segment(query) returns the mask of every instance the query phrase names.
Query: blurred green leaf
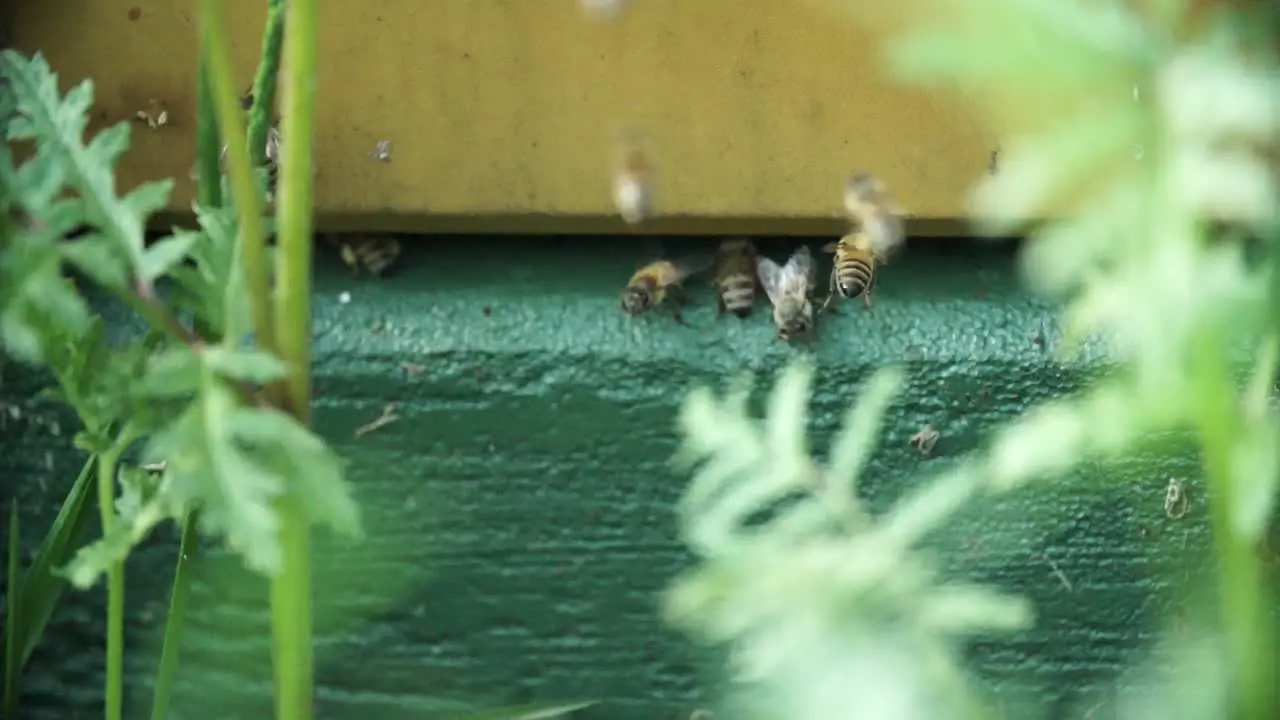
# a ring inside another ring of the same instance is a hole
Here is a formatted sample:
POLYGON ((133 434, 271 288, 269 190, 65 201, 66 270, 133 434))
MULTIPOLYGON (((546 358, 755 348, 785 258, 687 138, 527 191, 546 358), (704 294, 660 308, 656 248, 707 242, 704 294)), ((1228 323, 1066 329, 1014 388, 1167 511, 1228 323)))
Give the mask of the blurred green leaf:
POLYGON ((247 336, 251 323, 248 295, 239 258, 239 242, 234 211, 229 208, 205 208, 197 206, 195 209, 203 236, 190 248, 191 265, 175 267, 171 274, 178 284, 175 300, 178 306, 194 314, 202 323, 207 324, 218 338, 229 337, 237 342, 247 336))
POLYGON ((494 708, 458 716, 456 720, 540 720, 561 717, 585 708, 598 704, 598 701, 587 701, 534 703, 526 705, 494 708))
POLYGON ((121 289, 126 287, 129 281, 129 268, 119 254, 110 238, 100 234, 89 234, 83 237, 61 243, 60 250, 63 258, 75 268, 103 286, 112 289, 121 289))
POLYGON ((357 538, 362 534, 359 511, 345 479, 341 460, 323 441, 291 416, 278 411, 258 408, 243 408, 237 413, 235 431, 237 439, 256 450, 264 466, 272 468, 277 474, 290 480, 290 488, 302 501, 312 522, 322 523, 342 534, 357 538))
POLYGON ((204 363, 214 372, 225 377, 260 384, 266 383, 283 377, 287 370, 280 361, 269 353, 254 349, 217 346, 205 349, 201 354, 204 363))
POLYGON ((277 517, 272 504, 286 489, 287 479, 261 466, 236 442, 236 426, 242 411, 235 393, 207 371, 201 376, 198 396, 177 421, 150 439, 146 453, 148 460, 165 460, 175 504, 200 507, 203 531, 222 535, 231 549, 243 557, 248 567, 259 573, 272 575, 279 570, 281 559, 277 517))
POLYGON ((150 282, 166 274, 176 265, 184 260, 193 246, 202 236, 197 232, 181 231, 155 242, 143 255, 139 273, 145 281, 150 282))
POLYGON ((153 355, 147 363, 146 372, 135 381, 132 390, 136 394, 147 397, 181 397, 193 393, 200 387, 202 380, 202 361, 191 348, 185 345, 175 345, 153 355))
POLYGON ((845 416, 840 433, 833 442, 828 472, 824 481, 841 507, 849 508, 845 513, 856 512, 857 498, 855 483, 860 476, 874 449, 889 405, 897 395, 903 383, 904 375, 900 368, 888 367, 880 370, 865 383, 859 394, 859 402, 851 405, 845 416))

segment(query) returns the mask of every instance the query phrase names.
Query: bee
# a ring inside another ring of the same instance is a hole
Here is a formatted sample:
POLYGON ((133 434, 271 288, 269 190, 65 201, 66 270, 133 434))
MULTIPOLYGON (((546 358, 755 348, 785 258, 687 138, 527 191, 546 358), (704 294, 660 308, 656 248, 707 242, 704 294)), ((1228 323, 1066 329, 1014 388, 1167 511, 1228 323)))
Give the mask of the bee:
POLYGON ((717 292, 718 314, 722 314, 727 311, 741 318, 747 317, 753 311, 756 289, 756 267, 754 246, 748 238, 722 240, 718 252, 716 273, 713 283, 717 292))
POLYGON ((869 173, 858 173, 846 183, 844 198, 845 207, 854 226, 852 231, 840 239, 823 247, 823 252, 834 253, 834 263, 829 282, 828 295, 820 310, 826 311, 837 294, 848 300, 861 296, 865 307, 872 307, 871 293, 875 284, 877 264, 885 264, 904 241, 903 211, 888 194, 880 180, 869 173))
POLYGON ((760 282, 773 306, 773 320, 778 329, 778 338, 787 341, 806 335, 813 328, 813 310, 810 295, 814 282, 815 267, 809 248, 802 245, 793 252, 785 265, 781 266, 767 257, 757 258, 757 271, 760 282))
POLYGON ((614 19, 618 17, 627 4, 627 0, 580 0, 580 5, 584 13, 593 20, 601 21, 614 19))
MULTIPOLYGON (((282 137, 279 126, 279 117, 271 125, 268 130, 264 155, 267 174, 267 202, 273 201, 278 182, 279 164, 282 137)), ((247 114, 252 107, 254 99, 252 87, 239 98, 239 103, 243 112, 247 114)), ((224 143, 220 157, 225 173, 228 148, 224 143)))
POLYGON ((905 236, 903 220, 904 211, 889 194, 883 182, 873 174, 864 172, 853 175, 846 183, 844 190, 844 204, 847 214, 854 226, 862 229, 871 235, 878 253, 882 260, 890 252, 901 244, 905 236))
POLYGON ((671 295, 673 315, 677 322, 685 324, 678 306, 684 303, 683 281, 710 268, 715 259, 702 257, 688 257, 676 260, 657 260, 640 267, 630 279, 621 294, 621 307, 624 312, 632 316, 639 316, 660 304, 671 295))
POLYGON ((627 224, 635 224, 652 217, 654 204, 652 185, 654 172, 648 154, 642 146, 638 136, 628 132, 621 138, 615 164, 613 187, 614 202, 619 214, 627 224))
POLYGON ((343 262, 353 270, 353 274, 358 275, 362 268, 375 276, 382 276, 398 261, 402 248, 398 237, 387 235, 359 235, 343 237, 332 235, 328 237, 329 244, 337 249, 343 262))

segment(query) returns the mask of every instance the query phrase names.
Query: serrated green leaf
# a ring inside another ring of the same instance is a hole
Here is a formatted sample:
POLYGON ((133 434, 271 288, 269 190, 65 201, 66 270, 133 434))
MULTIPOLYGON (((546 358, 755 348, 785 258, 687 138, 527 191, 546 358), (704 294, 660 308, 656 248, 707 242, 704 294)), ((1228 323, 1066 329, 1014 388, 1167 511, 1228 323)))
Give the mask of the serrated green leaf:
POLYGON ((72 560, 60 573, 75 587, 82 590, 89 588, 113 565, 124 560, 128 555, 134 544, 130 530, 122 524, 119 525, 102 538, 83 547, 77 552, 72 560))
POLYGON ((207 367, 222 376, 258 384, 263 384, 283 377, 286 372, 285 366, 275 357, 269 353, 252 348, 234 348, 222 346, 215 346, 203 350, 202 357, 207 367))
POLYGON ((162 239, 158 241, 145 251, 139 269, 139 274, 145 281, 150 282, 166 274, 176 265, 182 262, 188 255, 192 247, 202 236, 198 233, 183 231, 162 239))
POLYGON ((238 415, 238 398, 210 373, 202 377, 199 395, 175 422, 151 438, 145 454, 146 459, 165 459, 174 502, 184 506, 198 506, 201 511, 201 524, 205 531, 223 536, 231 550, 241 556, 250 570, 270 576, 278 572, 282 559, 278 533, 279 523, 272 503, 286 490, 287 479, 265 469, 236 444, 234 423, 238 415))
POLYGON ((128 123, 122 122, 106 128, 93 137, 87 147, 88 153, 104 161, 109 165, 113 164, 128 148, 132 129, 128 123))
POLYGON ((59 97, 57 77, 38 53, 29 60, 19 53, 9 50, 0 55, 0 76, 8 85, 18 110, 28 122, 18 129, 18 136, 36 141, 39 154, 54 158, 85 206, 89 220, 127 254, 130 265, 137 266, 142 255, 145 220, 151 211, 164 204, 159 201, 162 191, 166 198, 172 183, 146 183, 123 200, 116 195, 114 164, 128 146, 130 128, 127 120, 100 132, 86 145, 83 140, 88 111, 93 99, 93 87, 90 81, 83 81, 63 97, 59 97))
POLYGON ((162 180, 144 182, 131 191, 122 198, 124 205, 133 211, 134 215, 140 217, 147 217, 156 212, 165 208, 172 193, 174 183, 172 179, 167 178, 162 180))
POLYGON ((132 390, 137 395, 147 397, 179 397, 195 392, 200 386, 202 379, 201 358, 186 345, 176 345, 153 355, 148 362, 145 374, 134 383, 132 390))
POLYGON ((63 258, 74 267, 105 287, 113 289, 120 289, 129 285, 129 268, 111 239, 99 234, 92 234, 82 238, 62 243, 59 248, 63 258))
POLYGON ((74 447, 95 455, 99 455, 110 450, 113 444, 112 439, 99 432, 88 430, 83 430, 76 433, 73 438, 73 443, 74 447))
POLYGON ((888 367, 880 370, 866 382, 859 394, 858 400, 847 412, 840 432, 833 444, 827 482, 832 491, 832 496, 841 506, 842 511, 856 512, 856 482, 876 446, 876 439, 881 429, 885 413, 902 386, 904 373, 898 367, 888 367))
POLYGON ((190 256, 195 266, 175 268, 171 276, 178 282, 177 304, 195 314, 201 325, 208 327, 220 339, 225 336, 240 339, 246 336, 251 323, 249 301, 243 280, 243 274, 238 255, 239 248, 234 211, 229 208, 206 208, 196 205, 194 208, 204 236, 192 247, 190 256))
POLYGON ((345 479, 341 460, 321 439, 290 416, 277 410, 243 407, 236 413, 233 425, 236 438, 256 450, 264 465, 273 469, 286 480, 290 489, 301 499, 312 522, 326 525, 338 532, 355 538, 362 534, 359 508, 345 479))
POLYGON ((39 362, 43 357, 49 337, 55 331, 81 332, 89 321, 89 311, 80 295, 63 279, 58 248, 51 239, 24 234, 10 239, 0 256, 0 340, 16 358, 30 362, 39 362))

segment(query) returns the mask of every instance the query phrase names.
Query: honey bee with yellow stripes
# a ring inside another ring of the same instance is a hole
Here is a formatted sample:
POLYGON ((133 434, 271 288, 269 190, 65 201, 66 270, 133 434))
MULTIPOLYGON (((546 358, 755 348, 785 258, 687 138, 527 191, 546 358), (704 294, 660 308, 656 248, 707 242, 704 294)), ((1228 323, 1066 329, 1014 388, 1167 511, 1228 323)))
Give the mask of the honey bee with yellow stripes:
POLYGON ((884 264, 902 245, 905 239, 904 211, 889 194, 883 182, 870 173, 857 173, 847 181, 844 190, 844 206, 853 227, 850 233, 822 248, 824 252, 834 253, 834 263, 829 282, 829 293, 820 310, 825 311, 837 295, 846 299, 861 297, 866 308, 872 307, 871 294, 875 284, 877 264, 884 264))
POLYGON ((714 257, 691 256, 674 260, 666 259, 652 261, 639 268, 633 275, 624 288, 621 295, 621 308, 628 315, 639 316, 670 299, 674 319, 681 324, 685 323, 679 308, 685 301, 682 284, 684 280, 711 268, 714 263, 714 257))
POLYGON ((724 239, 719 246, 715 276, 713 282, 717 294, 718 314, 728 312, 740 318, 745 318, 750 315, 754 307, 757 284, 756 254, 754 244, 748 239, 744 238, 724 239))
POLYGON ((342 236, 331 235, 327 236, 327 243, 337 250, 343 262, 353 270, 353 274, 358 275, 363 270, 374 276, 383 276, 398 260, 402 251, 402 245, 397 237, 390 235, 355 234, 342 236))

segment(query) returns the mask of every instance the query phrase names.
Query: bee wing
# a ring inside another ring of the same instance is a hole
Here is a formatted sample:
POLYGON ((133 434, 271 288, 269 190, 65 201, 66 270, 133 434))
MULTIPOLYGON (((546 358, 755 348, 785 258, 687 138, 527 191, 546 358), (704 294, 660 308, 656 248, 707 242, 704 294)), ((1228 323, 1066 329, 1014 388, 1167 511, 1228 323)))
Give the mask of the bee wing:
POLYGON ((873 222, 869 223, 864 234, 870 245, 869 249, 874 252, 880 262, 885 262, 899 250, 905 239, 905 231, 904 222, 899 214, 880 213, 875 218, 873 222))
POLYGON ((712 255, 699 254, 675 259, 672 263, 676 270, 677 282, 683 281, 691 276, 699 274, 711 268, 715 265, 716 258, 712 255))
POLYGON ((783 268, 770 258, 761 256, 757 258, 757 275, 761 285, 772 304, 776 306, 782 296, 782 288, 783 268))
POLYGON ((791 255, 782 269, 782 289, 792 293, 803 293, 808 292, 813 283, 814 271, 813 255, 808 245, 800 245, 791 255))

